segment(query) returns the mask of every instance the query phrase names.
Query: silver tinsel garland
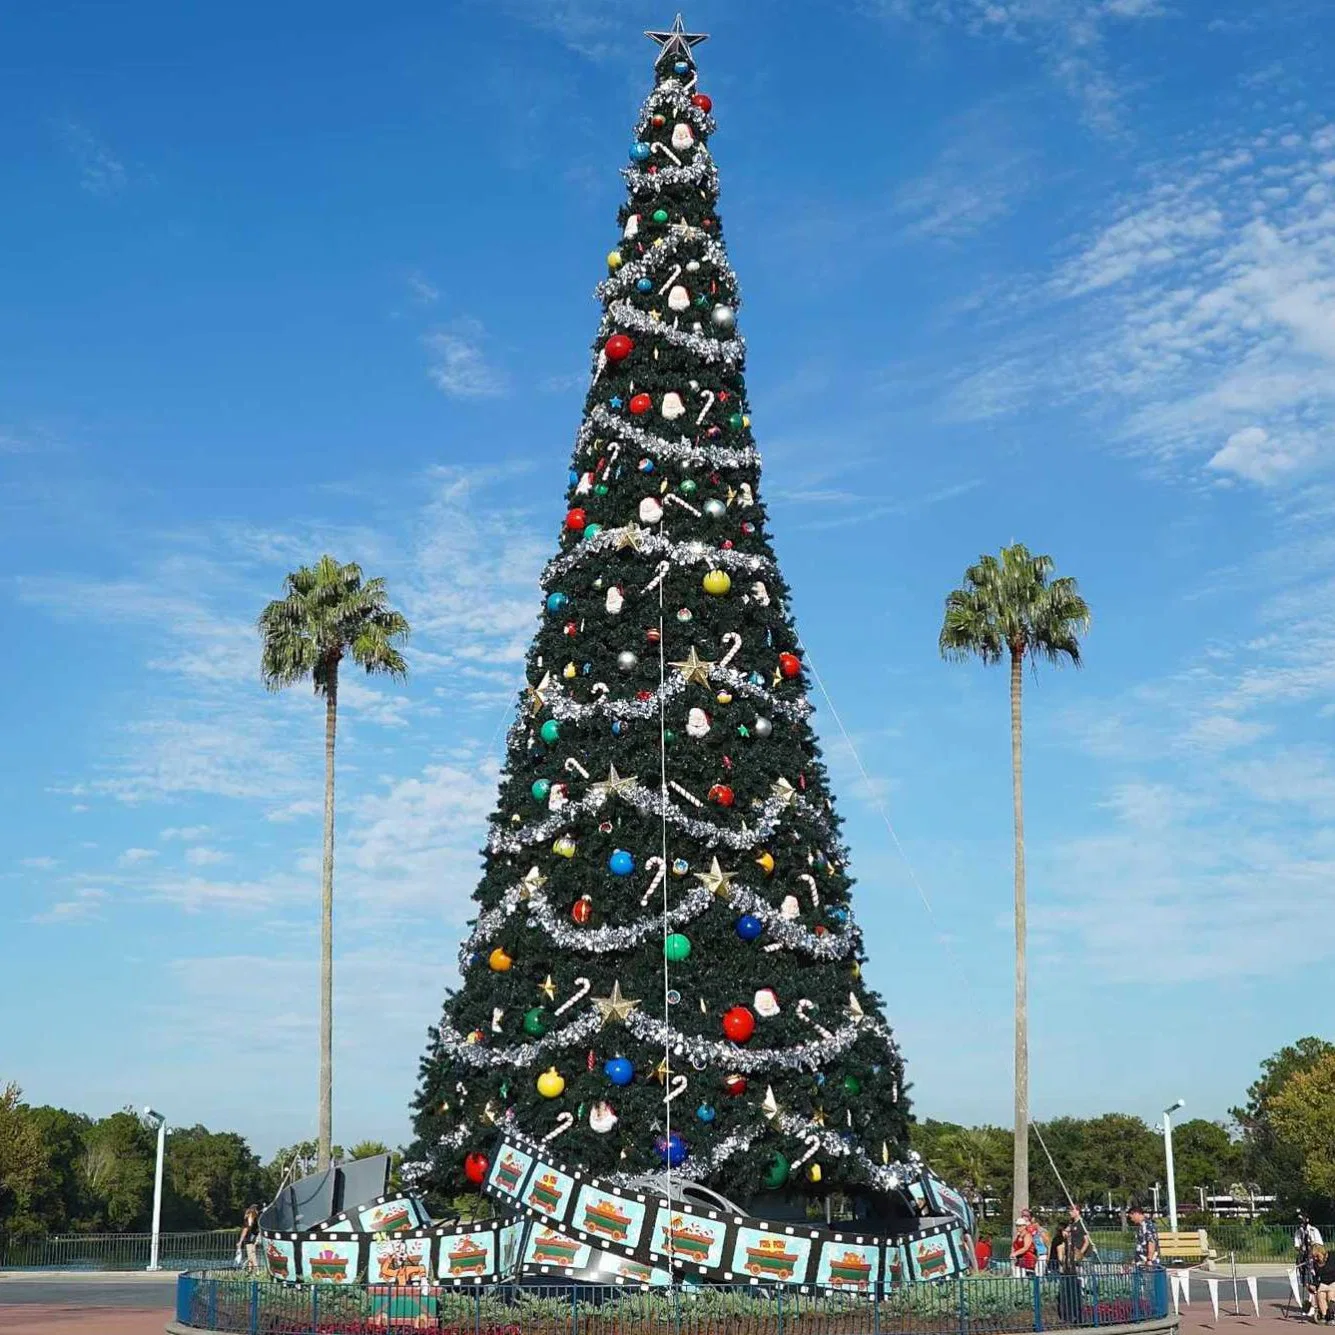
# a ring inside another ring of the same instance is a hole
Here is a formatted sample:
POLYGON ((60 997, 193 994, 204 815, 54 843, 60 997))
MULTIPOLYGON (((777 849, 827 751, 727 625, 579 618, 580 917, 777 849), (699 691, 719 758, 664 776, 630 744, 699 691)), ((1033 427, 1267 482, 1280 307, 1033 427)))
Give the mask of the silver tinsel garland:
POLYGON ((646 131, 651 128, 651 117, 655 112, 662 113, 669 111, 679 120, 687 120, 698 135, 709 138, 718 128, 712 116, 694 105, 685 89, 674 80, 666 80, 655 88, 645 100, 634 129, 636 137, 642 139, 646 131))
MULTIPOLYGON (((779 826, 779 818, 790 802, 812 822, 822 843, 830 833, 826 816, 800 797, 786 798, 773 796, 751 809, 749 814, 758 816, 758 824, 735 831, 687 816, 659 790, 637 785, 622 792, 621 797, 642 814, 661 817, 675 828, 711 847, 723 846, 737 850, 748 850, 769 838, 779 826)), ((595 811, 607 800, 604 792, 590 792, 580 799, 570 802, 557 813, 533 825, 524 826, 514 833, 493 832, 488 840, 488 851, 493 854, 518 853, 533 845, 545 842, 564 830, 576 816, 595 811)))
POLYGON ((735 370, 740 370, 745 362, 745 341, 739 336, 722 339, 674 326, 662 318, 656 320, 624 300, 616 300, 609 305, 600 324, 597 340, 601 343, 613 333, 629 329, 689 352, 705 363, 721 362, 735 370))
POLYGON ((625 1024, 634 1037, 684 1058, 699 1069, 724 1069, 750 1074, 779 1069, 817 1071, 850 1048, 864 1029, 881 1033, 880 1027, 868 1016, 854 1017, 824 1037, 788 1048, 750 1048, 725 1040, 714 1040, 682 1034, 663 1021, 637 1010, 627 1017, 625 1024))
POLYGON ((753 447, 700 446, 684 435, 673 441, 647 431, 603 405, 594 406, 577 434, 577 448, 591 455, 605 454, 613 441, 601 440, 597 433, 602 431, 622 442, 634 445, 638 452, 653 458, 675 460, 687 466, 693 465, 717 469, 759 469, 761 462, 760 452, 753 447))
POLYGON ((679 166, 660 166, 657 172, 652 174, 642 171, 638 165, 621 169, 631 194, 635 196, 649 196, 659 194, 666 186, 685 185, 695 187, 710 196, 717 196, 719 189, 719 174, 706 145, 701 144, 695 149, 692 161, 679 166))
MULTIPOLYGON (((555 718, 562 721, 585 721, 596 716, 624 720, 657 718, 661 702, 668 704, 687 689, 687 680, 681 673, 674 673, 663 685, 655 689, 646 700, 601 696, 585 704, 573 700, 563 689, 557 690, 555 680, 548 688, 548 707, 555 718)), ((760 702, 771 715, 799 722, 811 715, 812 707, 805 697, 791 702, 777 700, 763 687, 755 685, 748 677, 733 669, 714 666, 708 673, 710 682, 726 686, 734 693, 760 702)))
MULTIPOLYGON (((638 551, 649 557, 666 558, 678 566, 703 565, 713 569, 774 577, 778 569, 772 559, 731 549, 712 548, 698 540, 681 542, 637 524, 641 528, 638 551)), ((605 528, 549 562, 540 575, 541 586, 548 588, 569 571, 585 563, 593 556, 616 550, 630 525, 613 528, 605 528)))
POLYGON ((729 263, 726 251, 708 232, 689 224, 678 223, 670 226, 669 231, 648 248, 644 256, 623 265, 612 275, 600 282, 595 289, 595 297, 606 306, 615 299, 629 296, 629 289, 642 277, 660 275, 665 262, 673 259, 684 249, 690 249, 692 257, 710 265, 726 279, 734 294, 731 305, 740 310, 741 302, 736 275, 729 263))

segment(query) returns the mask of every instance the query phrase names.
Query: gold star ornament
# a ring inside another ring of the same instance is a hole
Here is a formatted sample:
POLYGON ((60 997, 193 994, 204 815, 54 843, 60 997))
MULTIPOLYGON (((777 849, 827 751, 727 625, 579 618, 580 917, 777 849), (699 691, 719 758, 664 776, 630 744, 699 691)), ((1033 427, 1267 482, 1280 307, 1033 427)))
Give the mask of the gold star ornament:
POLYGON ((609 767, 608 776, 606 780, 596 782, 590 787, 593 792, 608 797, 625 797, 637 786, 638 776, 634 775, 624 777, 619 774, 614 764, 609 767))
POLYGON ((726 872, 721 869, 718 858, 714 856, 709 871, 693 873, 696 879, 713 894, 723 898, 727 897, 736 874, 735 872, 726 872))
POLYGON ((556 988, 552 975, 549 973, 542 984, 538 985, 538 990, 546 995, 549 1000, 555 1000, 556 988))
POLYGON ((519 898, 522 903, 530 900, 533 893, 541 889, 546 883, 546 878, 542 875, 537 866, 533 866, 527 874, 522 878, 519 898))
POLYGON ((619 980, 614 982, 610 996, 592 998, 602 1023, 605 1024, 610 1020, 624 1023, 627 1018, 640 1004, 639 999, 628 999, 622 995, 619 980))
POLYGON ((639 553, 643 548, 647 531, 636 524, 631 523, 617 531, 614 550, 621 550, 630 549, 639 553))
POLYGON ((771 796, 780 799, 781 807, 786 807, 792 804, 797 795, 797 791, 786 778, 782 777, 770 787, 771 796))
POLYGON ((687 660, 673 662, 669 664, 680 671, 687 684, 697 683, 708 688, 709 682, 708 675, 710 670, 715 665, 713 661, 700 659, 696 649, 692 644, 687 660))
POLYGON ((528 688, 530 712, 535 715, 541 712, 546 706, 546 694, 550 689, 552 680, 550 672, 545 672, 537 686, 528 688))

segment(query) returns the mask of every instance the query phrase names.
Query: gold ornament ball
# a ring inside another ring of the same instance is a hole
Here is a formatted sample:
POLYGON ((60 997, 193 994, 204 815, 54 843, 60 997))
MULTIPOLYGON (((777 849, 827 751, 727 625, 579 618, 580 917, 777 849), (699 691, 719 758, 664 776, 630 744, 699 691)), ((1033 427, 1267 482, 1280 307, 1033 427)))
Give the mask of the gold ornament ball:
POLYGON ((610 251, 607 256, 607 265, 609 269, 614 272, 622 266, 623 260, 621 254, 617 251, 610 251))
POLYGON ((537 1078, 536 1084, 538 1091, 544 1098, 553 1099, 559 1097, 564 1091, 566 1082, 555 1067, 551 1067, 537 1078))
POLYGON ((705 574, 702 580, 702 586, 705 592, 717 596, 727 595, 731 587, 731 578, 725 570, 711 570, 705 574))
POLYGON ((501 947, 497 947, 490 954, 488 963, 491 970, 499 973, 509 971, 513 963, 512 957, 501 947))
POLYGON ((806 1174, 809 1181, 813 1183, 819 1183, 822 1179, 822 1169, 820 1164, 813 1162, 807 1167, 806 1174))

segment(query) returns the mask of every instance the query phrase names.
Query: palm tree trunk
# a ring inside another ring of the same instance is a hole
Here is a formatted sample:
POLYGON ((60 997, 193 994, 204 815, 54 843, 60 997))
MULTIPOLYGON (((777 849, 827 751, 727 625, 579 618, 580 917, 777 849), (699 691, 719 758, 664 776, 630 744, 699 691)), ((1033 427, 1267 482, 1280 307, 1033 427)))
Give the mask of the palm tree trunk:
POLYGON ((335 799, 335 751, 337 707, 338 666, 335 662, 329 673, 326 690, 325 774, 321 926, 319 1121, 317 1152, 317 1171, 329 1169, 331 1161, 332 1125, 332 929, 335 799))
POLYGON ((1013 1202, 1016 1213, 1029 1205, 1028 1134, 1029 1118, 1028 1083, 1027 973, 1026 942, 1027 936, 1022 767, 1022 721, 1021 706, 1023 651, 1012 648, 1010 662, 1010 687, 1014 836, 1015 998, 1014 1095, 1013 1202))

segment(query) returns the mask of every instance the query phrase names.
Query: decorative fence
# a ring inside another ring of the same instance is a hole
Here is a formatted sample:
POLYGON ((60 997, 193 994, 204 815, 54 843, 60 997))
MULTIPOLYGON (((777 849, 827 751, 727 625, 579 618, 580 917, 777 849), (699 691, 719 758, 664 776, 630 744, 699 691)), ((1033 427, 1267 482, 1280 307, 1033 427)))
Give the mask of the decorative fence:
POLYGON ((1170 1307, 1166 1272, 1094 1266, 1077 1278, 966 1277, 911 1285, 879 1293, 802 1293, 781 1288, 679 1287, 649 1290, 587 1285, 498 1285, 466 1289, 337 1284, 289 1285, 231 1275, 183 1274, 178 1279, 176 1320, 199 1330, 249 1335, 366 1335, 393 1327, 471 1335, 764 1335, 1025 1335, 1035 1332, 1165 1321, 1170 1307))
MULTIPOLYGON (((151 1255, 151 1234, 145 1233, 54 1235, 0 1241, 0 1269, 123 1270, 141 1270, 148 1266, 151 1255)), ((159 1262, 162 1269, 183 1270, 229 1264, 234 1257, 239 1229, 160 1234, 159 1262)))
MULTIPOLYGON (((1222 1258, 1233 1254, 1239 1263, 1292 1262, 1294 1258, 1293 1226, 1279 1226, 1221 1222, 1204 1225, 1212 1249, 1222 1258)), ((1090 1228, 1091 1238, 1102 1256, 1110 1260, 1129 1257, 1134 1250, 1133 1232, 1090 1228)), ((1319 1225, 1324 1237, 1331 1238, 1330 1225, 1319 1225)), ((1161 1218, 1157 1221, 1160 1231, 1168 1229, 1167 1221, 1161 1218)))

